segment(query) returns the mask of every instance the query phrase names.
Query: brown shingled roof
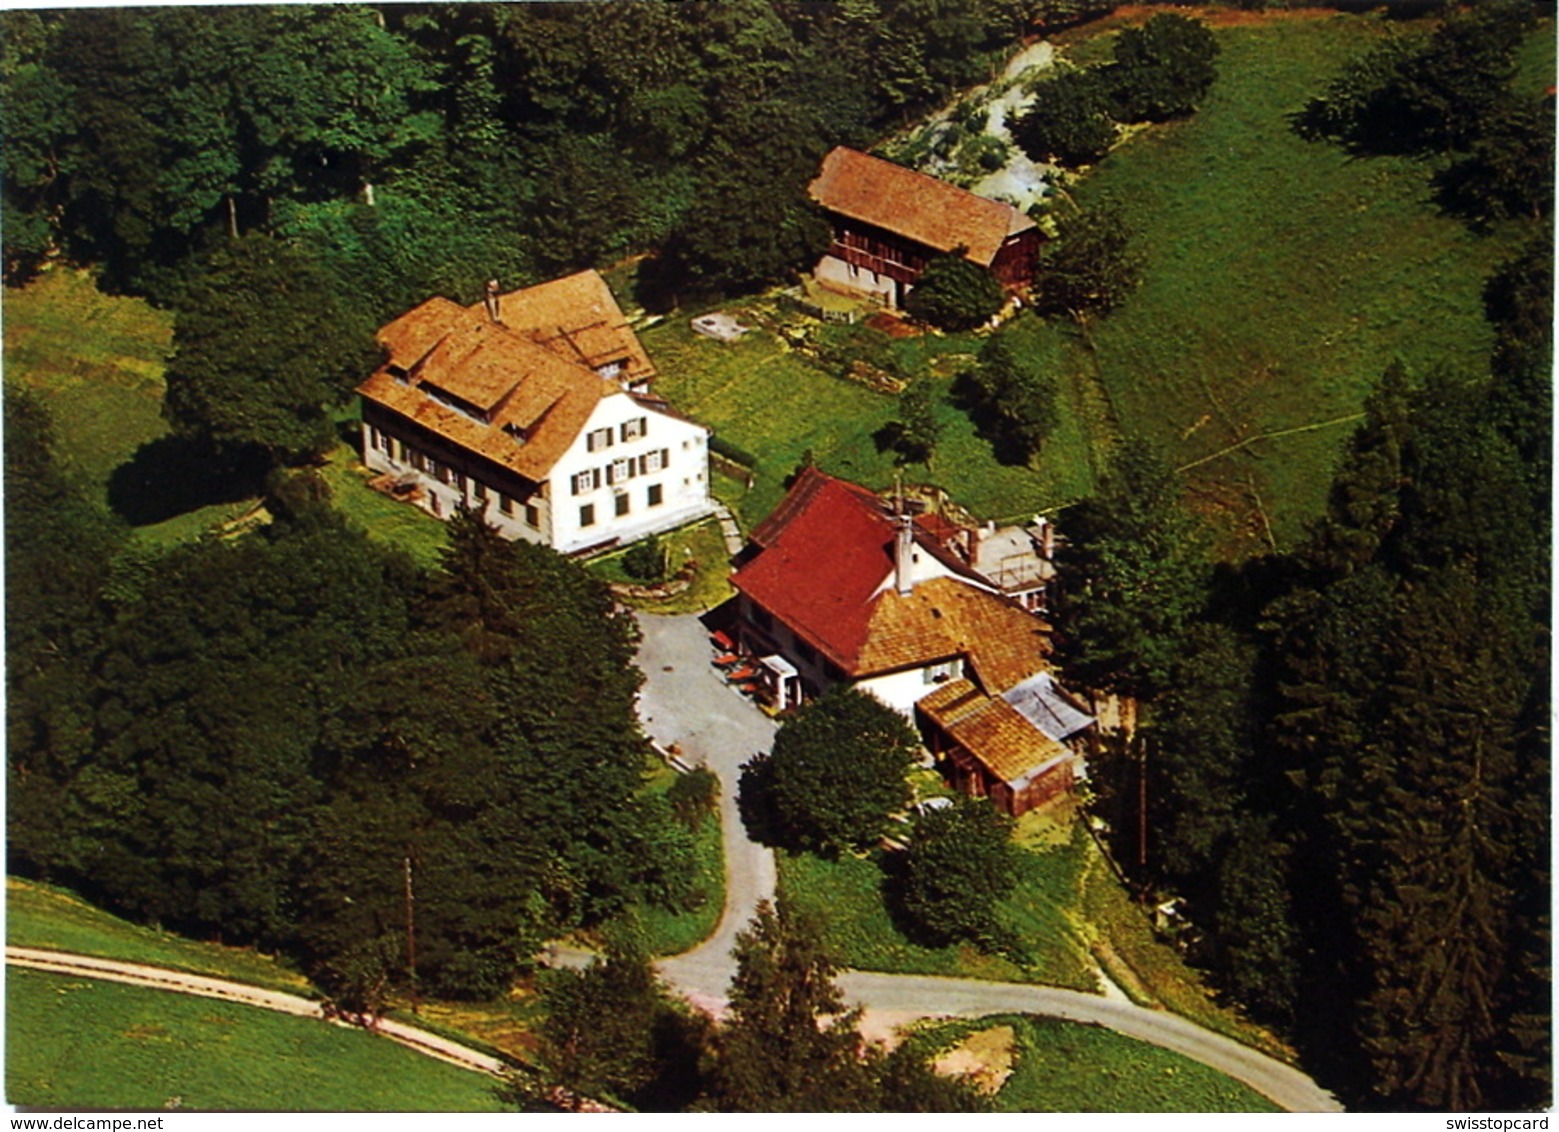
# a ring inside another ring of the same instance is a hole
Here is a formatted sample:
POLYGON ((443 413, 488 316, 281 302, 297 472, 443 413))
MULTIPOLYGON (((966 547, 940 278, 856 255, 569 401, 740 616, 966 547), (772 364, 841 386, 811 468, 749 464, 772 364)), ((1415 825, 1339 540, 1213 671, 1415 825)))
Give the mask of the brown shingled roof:
POLYGON ((945 685, 918 701, 917 706, 933 723, 983 764, 999 779, 1015 789, 1020 789, 1051 765, 1070 756, 1070 752, 1061 744, 1043 734, 1003 700, 985 695, 967 680, 957 680, 945 685))
POLYGON ((1013 206, 981 197, 938 179, 844 147, 837 147, 825 157, 819 176, 808 186, 811 197, 826 210, 891 231, 943 253, 965 247, 967 259, 988 268, 1008 237, 1036 226, 1032 219, 1013 206))
MULTIPOLYGON (((635 384, 655 377, 654 367, 603 278, 593 269, 504 294, 500 298, 500 320, 507 326, 526 335, 559 356, 593 369, 611 362, 624 362, 623 379, 635 384)), ((474 313, 483 314, 481 303, 469 308, 474 313)))
POLYGON ((511 293, 501 298, 501 323, 492 323, 481 304, 466 308, 436 296, 383 327, 378 336, 390 354, 385 366, 358 387, 359 394, 528 479, 540 482, 574 441, 600 399, 620 391, 617 381, 599 377, 592 366, 609 361, 624 360, 623 380, 644 380, 654 370, 601 278, 592 271, 511 293))
POLYGON ((867 628, 866 639, 856 659, 856 671, 861 674, 889 671, 956 655, 965 655, 980 686, 994 695, 1047 668, 1049 626, 1006 599, 945 576, 917 583, 910 595, 902 596, 890 588, 878 598, 867 628))

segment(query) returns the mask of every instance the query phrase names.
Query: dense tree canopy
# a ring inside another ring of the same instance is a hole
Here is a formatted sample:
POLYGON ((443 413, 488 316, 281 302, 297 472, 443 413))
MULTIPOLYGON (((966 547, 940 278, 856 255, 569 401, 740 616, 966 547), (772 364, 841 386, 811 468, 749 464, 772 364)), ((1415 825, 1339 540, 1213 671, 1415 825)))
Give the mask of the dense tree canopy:
POLYGON ((380 318, 441 289, 470 302, 484 280, 573 270, 635 252, 662 251, 666 293, 745 288, 775 280, 814 254, 821 231, 803 192, 820 156, 835 143, 867 144, 879 130, 986 76, 989 55, 1019 41, 1035 15, 1071 16, 1078 0, 868 0, 825 6, 746 0, 719 4, 343 5, 6 13, 0 67, 6 116, 4 208, 7 278, 22 278, 53 251, 102 266, 112 283, 162 297, 178 287, 190 256, 222 238, 253 230, 308 239, 324 267, 366 296, 380 318))
POLYGON ((353 386, 375 367, 378 355, 367 314, 339 291, 333 278, 297 248, 268 237, 253 235, 221 245, 193 276, 176 309, 174 355, 167 368, 164 413, 177 434, 219 450, 261 447, 278 460, 296 460, 322 454, 336 443, 328 409, 344 401, 353 386))
POLYGON ((758 757, 756 772, 744 776, 744 786, 763 791, 781 826, 780 835, 792 844, 833 851, 873 844, 884 830, 889 815, 905 806, 910 796, 906 778, 919 742, 903 716, 871 695, 839 686, 805 707, 781 726, 770 755, 758 757))
POLYGON ((1080 71, 1065 73, 1038 83, 1033 87, 1034 103, 1012 123, 1013 138, 1029 157, 1038 162, 1053 162, 1068 166, 1090 165, 1105 156, 1116 137, 1118 128, 1110 116, 1111 108, 1105 84, 1097 72, 1080 71))
MULTIPOLYGON (((303 494, 260 535, 199 543, 110 569, 100 514, 42 575, 33 556, 52 546, 46 536, 7 555, 8 587, 28 616, 7 638, 10 784, 40 818, 12 824, 12 867, 68 881, 122 912, 200 935, 290 949, 343 1002, 372 1007, 393 987, 466 995, 498 993, 553 932, 615 915, 630 899, 685 907, 693 873, 689 835, 667 806, 639 797, 645 755, 634 717, 633 624, 578 567, 541 548, 506 543, 472 517, 454 521, 446 566, 430 578, 347 527, 334 510, 303 494)), ((7 469, 16 493, 8 535, 31 532, 32 498, 47 499, 56 531, 66 533, 73 504, 51 461, 45 421, 24 395, 8 399, 7 469)))
POLYGON ((1061 223, 1059 238, 1044 245, 1041 249, 1034 308, 1045 315, 1062 315, 1081 321, 1094 314, 1106 314, 1121 304, 1140 282, 1143 263, 1140 255, 1132 246, 1130 229, 1118 207, 1107 201, 1072 216, 1061 223))
POLYGON ((1123 29, 1114 44, 1114 63, 1106 73, 1116 118, 1122 122, 1163 121, 1191 113, 1217 77, 1214 62, 1221 49, 1210 31, 1202 23, 1176 13, 1162 13, 1154 16, 1142 26, 1123 29))
POLYGON ((960 249, 951 253, 933 258, 905 300, 905 310, 916 318, 948 331, 971 330, 987 322, 1001 309, 1005 297, 1000 286, 989 273, 967 259, 960 249))
POLYGON ((982 434, 991 441, 1000 461, 1024 465, 1035 459, 1058 423, 1057 388, 1052 376, 1042 371, 1014 344, 1014 336, 1021 330, 1021 323, 1010 323, 991 337, 981 351, 978 365, 966 374, 960 383, 964 398, 982 434))
POLYGON ((1195 528, 1181 509, 1179 481, 1154 453, 1140 442, 1129 443, 1115 454, 1094 496, 1068 509, 1062 524, 1069 539, 1059 555, 1069 581, 1058 616, 1068 668, 1085 686, 1148 698, 1169 686, 1173 667, 1184 645, 1185 628, 1203 600, 1206 573, 1195 528))

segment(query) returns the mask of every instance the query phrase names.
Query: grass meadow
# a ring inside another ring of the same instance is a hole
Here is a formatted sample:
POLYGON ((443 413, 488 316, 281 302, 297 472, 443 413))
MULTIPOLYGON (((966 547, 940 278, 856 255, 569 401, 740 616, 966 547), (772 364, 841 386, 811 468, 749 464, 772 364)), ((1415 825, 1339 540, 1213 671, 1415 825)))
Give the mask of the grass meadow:
POLYGON ((322 1111, 504 1111, 490 1078, 435 1061, 370 1034, 236 1004, 49 973, 10 969, 6 981, 6 1099, 10 1104, 71 1109, 322 1111))
MULTIPOLYGON (((725 898, 725 876, 721 826, 718 811, 704 815, 693 834, 695 869, 693 880, 695 888, 703 893, 703 901, 694 909, 676 912, 650 904, 637 905, 631 912, 649 953, 654 956, 674 955, 691 949, 714 932, 723 910, 725 898)), ((654 771, 645 787, 646 792, 665 794, 679 774, 666 765, 654 771)))
MULTIPOLYGON (((723 476, 713 479, 714 490, 730 504, 748 530, 768 514, 784 495, 784 481, 809 453, 823 471, 881 490, 893 485, 895 469, 893 453, 880 450, 875 435, 896 416, 897 399, 837 376, 790 348, 776 335, 759 328, 735 343, 716 342, 694 334, 681 316, 645 331, 643 339, 661 374, 656 388, 681 411, 712 427, 717 435, 758 457, 751 490, 723 476)), ((1032 467, 1000 465, 965 414, 952 404, 953 372, 972 362, 981 340, 968 336, 900 341, 884 347, 902 355, 918 380, 931 384, 942 433, 930 467, 912 465, 903 470, 907 482, 936 484, 948 491, 954 501, 983 518, 1023 518, 1081 497, 1092 485, 1086 426, 1077 418, 1077 398, 1063 390, 1060 427, 1032 467)), ((1043 354, 1046 367, 1057 346, 1038 334, 1024 336, 1021 347, 1043 354)), ((727 307, 742 315, 743 305, 727 307)))
MULTIPOLYGON (((1212 20, 1221 46, 1219 77, 1201 110, 1186 120, 1139 130, 1069 188, 1083 208, 1108 197, 1122 206, 1145 262, 1143 285, 1119 310, 1083 329, 1063 324, 1023 328, 1020 348, 1057 377, 1061 423, 1032 468, 1001 466, 948 396, 958 355, 970 359, 980 340, 966 335, 899 341, 888 347, 934 388, 943 434, 930 469, 911 465, 905 478, 937 484, 980 518, 1015 520, 1083 497, 1121 436, 1143 436, 1185 473, 1189 502, 1214 530, 1219 556, 1232 558, 1293 545, 1323 507, 1334 466, 1380 374, 1397 358, 1414 371, 1483 368, 1491 339, 1480 300, 1484 280, 1533 233, 1520 222, 1481 236, 1439 212, 1432 198, 1431 164, 1402 158, 1354 158, 1335 145, 1303 141, 1291 129, 1291 117, 1349 60, 1389 32, 1386 19, 1329 12, 1281 13, 1212 20)), ((878 451, 873 434, 895 415, 894 399, 837 378, 760 328, 733 345, 694 336, 682 312, 643 335, 662 375, 657 388, 682 409, 759 458, 751 491, 717 480, 716 487, 751 527, 780 500, 784 479, 809 450, 823 470, 881 489, 893 483, 892 454, 878 451)), ((1554 45, 1549 24, 1528 39, 1521 56, 1523 89, 1539 91, 1553 81, 1554 45)), ((1067 34, 1067 56, 1094 62, 1107 57, 1114 21, 1067 34)), ((764 300, 727 307, 773 316, 764 300)))
POLYGON ((843 966, 865 970, 964 977, 1003 981, 1052 984, 1090 992, 1098 990, 1082 919, 1082 880, 1087 864, 1087 846, 1075 836, 1069 842, 1037 852, 1025 852, 1017 891, 1002 904, 1004 917, 1031 953, 1023 964, 1003 955, 988 954, 966 943, 931 947, 904 932, 890 912, 884 892, 884 873, 877 853, 865 858, 848 855, 829 860, 810 853, 776 852, 781 895, 823 922, 825 938, 836 960, 843 966))
POLYGON ((9 945, 67 951, 97 957, 144 963, 197 974, 221 977, 296 994, 309 994, 312 988, 305 976, 254 950, 196 941, 168 932, 133 924, 94 906, 65 889, 16 877, 6 878, 6 938, 9 945))
MULTIPOLYGON (((1289 546, 1322 508, 1335 462, 1377 377, 1397 358, 1418 374, 1439 367, 1475 371, 1485 366, 1492 335, 1481 313, 1483 280, 1532 233, 1517 223, 1481 237, 1438 211, 1431 197, 1430 166, 1403 158, 1354 158, 1335 145, 1302 141, 1289 120, 1349 60, 1388 32, 1381 17, 1324 14, 1219 28, 1219 76, 1204 106, 1190 119, 1137 134, 1078 184, 1075 194, 1084 207, 1107 196, 1122 205, 1146 260, 1143 286, 1119 311, 1092 327, 1094 352, 1072 349, 1069 364, 1075 372, 1095 369, 1123 432, 1148 438, 1186 473, 1191 500, 1220 532, 1223 553, 1236 556, 1271 545, 1289 546)), ((1553 73, 1552 27, 1534 34, 1522 58, 1528 73, 1553 73)))
POLYGON ((918 1048, 927 1051, 948 1049, 968 1036, 996 1026, 1010 1026, 1014 1032, 1014 1061, 1011 1074, 993 1098, 999 1112, 1276 1112, 1281 1110, 1266 1098, 1233 1079, 1182 1055, 1096 1027, 1033 1016, 1006 1015, 940 1024, 922 1030, 909 1040, 918 1048))

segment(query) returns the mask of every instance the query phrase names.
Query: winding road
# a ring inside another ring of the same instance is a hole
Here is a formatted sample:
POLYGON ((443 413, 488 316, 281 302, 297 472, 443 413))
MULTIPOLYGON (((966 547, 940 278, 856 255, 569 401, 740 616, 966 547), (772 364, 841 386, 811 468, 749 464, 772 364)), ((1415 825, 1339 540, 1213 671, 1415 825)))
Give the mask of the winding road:
MULTIPOLYGON (((647 677, 638 706, 645 731, 662 746, 676 745, 685 761, 706 766, 721 778, 722 839, 726 857, 726 904, 715 934, 693 950, 658 962, 661 975, 698 1006, 718 1013, 736 967, 730 952, 737 933, 747 925, 760 901, 773 898, 777 878, 772 851, 747 839, 736 804, 740 767, 755 752, 768 750, 776 729, 774 723, 726 685, 713 667, 706 631, 696 616, 641 616, 640 666, 647 677)), ((1177 1052, 1240 1081, 1289 1111, 1341 1112, 1337 1099, 1297 1069, 1170 1012, 1062 988, 923 976, 846 971, 836 980, 848 1001, 865 1009, 864 1029, 883 1033, 894 1024, 924 1017, 973 1017, 1002 1012, 1030 1013, 1095 1025, 1177 1052)))
MULTIPOLYGON (((736 936, 752 918, 760 901, 774 898, 777 877, 772 852, 748 839, 735 802, 741 764, 755 752, 768 750, 777 727, 724 683, 711 665, 708 641, 697 617, 640 617, 644 637, 638 660, 647 677, 639 708, 646 731, 663 746, 677 745, 686 760, 709 767, 721 779, 722 834, 726 860, 726 903, 716 932, 694 950, 658 962, 661 975, 698 1007, 719 1014, 736 967, 731 954, 736 936)), ((894 1025, 924 1017, 973 1017, 1002 1012, 1029 1013, 1099 1026, 1177 1052, 1240 1081, 1289 1111, 1341 1112, 1337 1100, 1299 1070, 1169 1012, 1063 988, 924 976, 844 971, 837 980, 848 1002, 864 1008, 863 1029, 884 1034, 894 1025)), ((321 1002, 281 991, 163 968, 42 949, 7 946, 7 965, 224 1000, 307 1018, 326 1019, 321 1002)), ((495 1077, 506 1069, 500 1060, 406 1023, 380 1018, 374 1031, 424 1055, 495 1077)), ((588 960, 579 954, 563 960, 588 960)))

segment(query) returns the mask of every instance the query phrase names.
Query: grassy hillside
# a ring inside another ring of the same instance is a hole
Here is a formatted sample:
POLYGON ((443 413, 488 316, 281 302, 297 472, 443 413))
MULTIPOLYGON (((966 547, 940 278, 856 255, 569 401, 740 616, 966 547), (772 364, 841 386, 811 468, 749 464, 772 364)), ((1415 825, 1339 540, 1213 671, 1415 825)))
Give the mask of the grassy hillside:
MULTIPOLYGON (((679 410, 714 428, 720 437, 759 457, 753 489, 731 492, 732 482, 717 478, 713 487, 733 506, 749 530, 783 497, 785 481, 808 451, 824 471, 879 489, 891 486, 894 476, 893 453, 879 450, 875 435, 896 415, 897 399, 843 379, 789 349, 776 335, 759 329, 735 343, 718 343, 693 334, 683 314, 645 332, 643 339, 661 374, 656 387, 679 410)), ((951 403, 952 372, 971 362, 982 341, 969 335, 898 343, 890 347, 931 387, 942 434, 930 469, 915 464, 905 470, 906 481, 935 483, 982 518, 1022 517, 1076 498, 1092 487, 1086 430, 1076 396, 1063 389, 1060 425, 1033 468, 999 464, 966 415, 951 403), (932 358, 938 355, 954 355, 933 366, 932 358)), ((1060 346, 1045 335, 1024 334, 1019 345, 1049 368, 1060 346)), ((725 307, 751 326, 750 308, 774 318, 773 304, 757 299, 725 307)))
MULTIPOLYGON (((1420 372, 1435 366, 1478 369, 1492 339, 1480 307, 1483 281, 1522 241, 1520 225, 1480 238, 1433 207, 1427 166, 1398 158, 1354 159, 1332 144, 1302 142, 1289 120, 1341 65, 1386 32, 1380 18, 1333 15, 1219 28, 1219 77, 1204 107, 1190 120, 1143 132, 1116 151, 1080 184, 1076 195, 1084 206, 1108 195, 1124 206, 1147 262, 1144 286, 1121 310, 1095 326, 1096 360, 1075 349, 1069 360, 1074 372, 1096 368, 1124 431, 1151 438, 1178 467, 1206 460, 1186 471, 1193 502, 1220 527, 1226 552, 1249 552, 1265 543, 1268 522, 1278 545, 1290 544, 1323 503, 1332 467, 1370 388, 1394 357, 1420 372), (1229 455, 1215 455, 1243 441, 1293 429, 1312 429, 1254 443, 1229 455)), ((1543 49, 1532 47, 1527 70, 1542 71, 1543 49)))
POLYGON ((214 1109, 276 1111, 502 1111, 490 1078, 435 1061, 369 1034, 235 1004, 13 968, 6 979, 6 1100, 11 1104, 84 1109, 214 1109))
POLYGON ((175 934, 133 924, 89 904, 63 889, 13 877, 7 878, 6 939, 10 945, 63 950, 98 957, 145 963, 193 973, 215 976, 305 995, 311 986, 302 975, 253 950, 191 940, 175 934))

